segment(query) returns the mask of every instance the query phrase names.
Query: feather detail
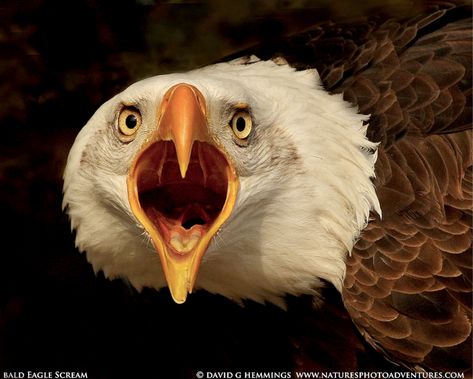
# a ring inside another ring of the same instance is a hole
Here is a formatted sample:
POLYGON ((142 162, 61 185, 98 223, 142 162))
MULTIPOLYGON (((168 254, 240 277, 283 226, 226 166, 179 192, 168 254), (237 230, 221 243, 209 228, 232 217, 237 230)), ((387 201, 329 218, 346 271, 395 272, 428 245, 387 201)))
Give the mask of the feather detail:
MULTIPOLYGON (((375 96, 367 109, 372 115, 369 133, 374 138, 382 141, 377 168, 376 186, 383 213, 383 219, 374 220, 362 235, 349 260, 343 295, 348 310, 361 331, 373 345, 395 360, 399 360, 412 369, 420 367, 436 370, 467 370, 471 364, 471 248, 472 244, 471 219, 471 160, 472 138, 471 130, 465 130, 471 121, 471 105, 466 100, 471 94, 471 30, 470 22, 459 21, 448 24, 434 32, 417 39, 412 36, 412 29, 407 28, 405 37, 399 39, 401 47, 410 44, 409 48, 397 52, 397 69, 390 75, 398 108, 385 105, 385 96, 393 96, 392 92, 375 96), (470 353, 456 355, 459 350, 470 353)), ((363 93, 358 83, 376 83, 372 78, 379 78, 379 69, 373 66, 355 78, 346 95, 356 102, 360 101, 359 93, 363 93)))

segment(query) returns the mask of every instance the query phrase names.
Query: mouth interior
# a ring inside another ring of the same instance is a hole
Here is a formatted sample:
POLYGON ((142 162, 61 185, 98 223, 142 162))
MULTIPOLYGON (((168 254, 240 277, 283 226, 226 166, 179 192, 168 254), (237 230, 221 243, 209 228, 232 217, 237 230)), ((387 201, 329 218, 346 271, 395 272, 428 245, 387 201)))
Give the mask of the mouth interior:
POLYGON ((180 254, 189 253, 218 217, 222 210, 226 201, 228 184, 227 171, 228 164, 222 153, 215 147, 205 142, 194 141, 189 165, 185 178, 181 177, 176 152, 173 141, 159 141, 150 146, 140 157, 137 163, 137 186, 140 205, 170 250, 180 254))

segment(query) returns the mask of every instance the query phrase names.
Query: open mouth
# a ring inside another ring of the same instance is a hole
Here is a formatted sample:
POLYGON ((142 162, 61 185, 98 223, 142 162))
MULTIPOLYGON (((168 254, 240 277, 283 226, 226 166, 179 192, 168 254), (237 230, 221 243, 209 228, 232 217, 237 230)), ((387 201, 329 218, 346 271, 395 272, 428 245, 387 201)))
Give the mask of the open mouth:
POLYGON ((168 89, 159 105, 157 115, 157 127, 135 156, 127 176, 127 188, 130 207, 136 219, 144 228, 150 237, 154 247, 160 258, 163 271, 173 298, 177 303, 183 303, 195 284, 200 263, 212 239, 230 216, 235 205, 239 186, 239 180, 234 166, 208 130, 207 111, 204 95, 194 86, 186 83, 179 83, 168 89))
POLYGON ((188 169, 183 179, 179 170, 179 164, 174 143, 170 141, 157 141, 147 148, 140 157, 136 165, 136 178, 138 198, 140 206, 168 249, 169 253, 180 255, 189 253, 209 230, 222 211, 227 197, 228 188, 227 161, 223 155, 217 148, 206 142, 195 141, 192 148, 188 169))

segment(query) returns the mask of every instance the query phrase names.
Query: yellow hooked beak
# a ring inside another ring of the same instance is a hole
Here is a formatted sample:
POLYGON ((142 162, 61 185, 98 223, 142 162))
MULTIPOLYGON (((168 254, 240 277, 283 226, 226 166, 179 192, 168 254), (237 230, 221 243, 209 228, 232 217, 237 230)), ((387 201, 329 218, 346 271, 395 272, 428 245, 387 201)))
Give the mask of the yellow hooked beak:
POLYGON ((141 148, 133 160, 127 179, 128 197, 134 215, 147 231, 160 258, 165 276, 173 298, 176 303, 183 303, 191 292, 195 283, 202 258, 211 240, 230 215, 236 202, 239 184, 235 169, 223 150, 218 145, 210 133, 207 119, 205 98, 197 88, 189 84, 181 83, 172 87, 167 91, 158 107, 157 126, 150 139, 141 148))

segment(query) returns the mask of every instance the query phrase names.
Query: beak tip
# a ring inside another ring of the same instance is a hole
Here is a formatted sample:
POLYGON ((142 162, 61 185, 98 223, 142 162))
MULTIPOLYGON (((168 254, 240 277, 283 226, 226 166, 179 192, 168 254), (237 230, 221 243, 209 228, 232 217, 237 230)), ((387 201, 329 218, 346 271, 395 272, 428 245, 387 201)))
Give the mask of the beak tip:
POLYGON ((172 290, 171 292, 171 295, 173 299, 176 304, 182 304, 186 302, 187 296, 187 291, 182 292, 177 294, 174 294, 172 290))
POLYGON ((187 171, 187 164, 186 166, 182 165, 179 165, 180 173, 182 179, 185 179, 187 171))

